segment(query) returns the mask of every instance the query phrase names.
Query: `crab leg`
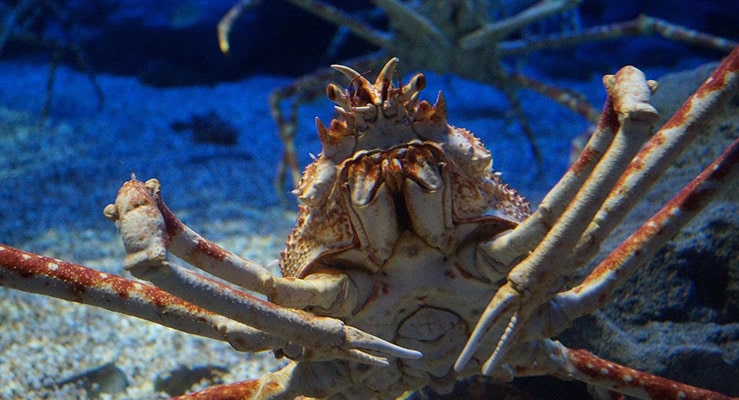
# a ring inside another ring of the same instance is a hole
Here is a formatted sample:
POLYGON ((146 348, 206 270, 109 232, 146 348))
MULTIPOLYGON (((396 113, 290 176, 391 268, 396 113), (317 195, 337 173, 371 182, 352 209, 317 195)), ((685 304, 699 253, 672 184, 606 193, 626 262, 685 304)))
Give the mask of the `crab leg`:
POLYGON ((229 37, 233 24, 245 10, 256 6, 262 1, 258 0, 241 0, 229 9, 227 13, 222 17, 217 26, 218 39, 220 51, 226 55, 230 54, 230 46, 229 37))
POLYGON ((270 301, 288 307, 298 307, 317 306, 328 309, 345 293, 347 282, 345 275, 317 274, 313 280, 297 279, 290 279, 276 276, 260 265, 231 253, 193 231, 178 219, 161 199, 161 190, 157 180, 146 182, 152 191, 152 197, 164 219, 168 237, 165 248, 188 263, 240 287, 266 295, 270 301))
MULTIPOLYGON (((387 48, 391 39, 389 34, 374 29, 370 26, 333 6, 319 1, 311 0, 285 0, 298 7, 318 16, 323 19, 340 27, 347 27, 351 32, 381 48, 387 48)), ((219 47, 224 54, 229 54, 230 50, 229 35, 233 24, 244 11, 258 5, 262 1, 256 0, 241 0, 228 11, 221 20, 218 25, 218 35, 219 47)))
POLYGON ((582 0, 551 0, 547 1, 541 1, 533 5, 527 9, 514 16, 494 23, 490 23, 485 25, 464 37, 460 41, 461 49, 468 50, 485 46, 498 41, 512 32, 521 30, 535 21, 543 19, 551 15, 565 11, 578 6, 582 0))
MULTIPOLYGON (((125 266, 134 276, 151 281, 157 286, 172 293, 180 293, 184 299, 209 310, 265 331, 311 349, 317 349, 321 354, 373 364, 388 365, 387 358, 367 353, 359 349, 369 350, 384 356, 404 358, 418 358, 422 356, 419 352, 403 348, 343 324, 341 320, 325 317, 317 317, 299 310, 280 307, 255 297, 248 293, 192 271, 166 260, 167 252, 166 245, 176 239, 176 226, 168 226, 158 207, 159 183, 155 180, 149 180, 146 184, 134 178, 123 185, 114 205, 106 206, 105 215, 119 224, 126 251, 125 266)), ((199 250, 219 255, 206 245, 199 250)))
POLYGON ((535 212, 516 228, 487 243, 478 246, 478 269, 483 272, 492 265, 497 273, 508 273, 514 262, 532 250, 542 240, 549 230, 562 215, 575 196, 579 192, 606 152, 613 155, 613 143, 615 135, 620 132, 619 136, 630 141, 619 146, 622 153, 616 157, 609 168, 600 167, 600 176, 606 183, 615 181, 619 171, 623 170, 642 142, 639 137, 645 140, 644 124, 638 121, 649 121, 656 118, 656 112, 648 102, 650 93, 657 85, 653 82, 644 83, 643 75, 632 68, 620 71, 616 76, 607 76, 604 80, 608 95, 602 115, 591 138, 577 160, 549 193, 545 197, 535 212), (625 129, 640 128, 641 134, 624 133, 625 129))
MULTIPOLYGON (((439 51, 450 51, 452 45, 441 30, 425 17, 402 2, 395 0, 372 0, 376 5, 386 13, 395 17, 390 20, 395 19, 399 21, 404 21, 400 28, 412 35, 417 35, 432 44, 439 51)), ((388 45, 383 48, 388 48, 388 45)))
MULTIPOLYGON (((511 315, 508 324, 495 350, 483 367, 483 372, 489 374, 499 363, 509 349, 509 344, 522 332, 522 328, 538 306, 547 300, 548 294, 558 289, 556 280, 559 276, 566 275, 581 264, 568 264, 569 257, 557 257, 557 254, 572 254, 575 245, 583 233, 585 226, 596 212, 590 207, 601 204, 591 200, 599 197, 590 195, 589 181, 583 189, 584 196, 578 195, 571 207, 567 210, 533 253, 513 269, 508 276, 508 282, 500 288, 487 307, 455 365, 455 369, 460 370, 471 358, 485 334, 506 316, 511 315)), ((731 54, 661 131, 662 135, 670 134, 666 144, 665 137, 659 135, 652 140, 632 163, 621 180, 622 184, 614 191, 617 198, 619 192, 638 183, 640 189, 645 190, 664 169, 669 161, 675 158, 682 148, 677 143, 685 145, 696 136, 698 127, 713 115, 705 107, 715 106, 733 96, 737 83, 739 67, 739 47, 731 54)), ((584 241, 594 241, 593 247, 599 247, 603 237, 585 235, 584 241)), ((597 182, 602 161, 592 175, 597 182)), ((609 204, 604 207, 605 213, 611 212, 609 204)), ((624 213, 629 210, 625 207, 618 210, 624 213)), ((621 214, 614 213, 611 218, 616 218, 621 214)), ((596 219, 593 224, 597 225, 600 221, 596 219)), ((640 198, 637 191, 634 196, 640 198)))
POLYGON ((600 119, 600 113, 580 94, 570 90, 556 87, 521 74, 512 74, 508 77, 523 87, 527 88, 543 95, 568 108, 572 111, 580 115, 590 122, 597 123, 600 119))
MULTIPOLYGON (((517 377, 546 375, 557 377, 564 380, 574 379, 583 382, 611 391, 642 399, 649 399, 660 400, 667 399, 700 400, 708 399, 721 400, 729 400, 733 398, 723 394, 677 382, 627 367, 601 358, 586 350, 568 348, 557 341, 546 339, 531 342, 515 348, 518 362, 511 368, 517 377)), ((613 394, 608 398, 616 398, 613 394)))
POLYGON ((273 334, 319 352, 324 356, 337 357, 375 365, 390 365, 385 357, 412 358, 421 358, 421 353, 397 346, 352 327, 344 325, 342 321, 333 318, 316 316, 299 310, 279 307, 239 290, 189 270, 175 263, 164 261, 159 266, 147 265, 136 265, 126 267, 137 277, 152 281, 157 286, 174 293, 182 293, 187 300, 204 308, 273 334), (376 356, 362 350, 379 353, 384 356, 376 356))
POLYGON ((732 400, 732 397, 708 390, 688 385, 640 371, 599 358, 587 350, 577 349, 567 349, 565 356, 570 367, 568 377, 630 396, 641 399, 652 399, 656 400, 667 399, 698 400, 710 399, 715 400, 732 400))
POLYGON ((284 0, 315 15, 337 26, 347 28, 356 35, 381 48, 387 48, 392 38, 388 33, 376 30, 362 21, 357 19, 352 16, 329 4, 320 1, 312 0, 284 0))
POLYGON ((528 39, 512 40, 499 43, 499 49, 502 57, 508 57, 528 53, 534 50, 542 50, 563 47, 569 47, 600 40, 609 40, 621 38, 628 35, 649 35, 656 33, 666 38, 693 45, 716 49, 725 52, 729 52, 737 46, 736 42, 719 37, 678 26, 657 18, 642 15, 633 20, 596 27, 577 32, 544 36, 528 39))
MULTIPOLYGON (((312 398, 327 398, 333 395, 352 390, 353 383, 349 378, 351 373, 346 366, 335 362, 292 362, 280 370, 266 374, 256 379, 211 387, 198 392, 187 394, 174 399, 179 400, 209 400, 216 399, 223 400, 227 399, 250 400, 312 398)), ((368 397, 367 393, 359 396, 344 396, 348 398, 357 397, 361 398, 368 397)))
POLYGON ((720 108, 721 104, 737 93, 739 86, 739 46, 725 60, 654 136, 640 153, 621 179, 569 257, 568 263, 575 263, 582 265, 593 257, 600 248, 594 244, 599 243, 614 229, 647 191, 651 185, 670 165, 673 159, 685 149, 694 139, 720 108))
POLYGON ((556 296, 553 301, 570 321, 581 316, 592 313, 606 304, 610 294, 631 276, 639 268, 648 262, 651 257, 671 238, 709 203, 721 190, 725 189, 737 180, 739 159, 739 139, 736 139, 726 151, 685 187, 668 203, 598 265, 580 285, 556 296))
MULTIPOLYGON (((549 316, 561 311, 569 321, 593 312, 605 304, 613 290, 649 259, 663 244, 677 233, 691 218, 697 214, 722 190, 736 182, 739 162, 739 139, 735 141, 713 164, 708 167, 661 210, 604 260, 586 279, 581 285, 558 295, 538 314, 549 316)), ((674 398, 697 399, 710 398, 721 399, 729 397, 638 372, 598 358, 584 350, 570 350, 567 355, 568 363, 572 365, 570 376, 576 379, 607 387, 626 394, 642 398, 674 398)), ((534 330, 545 335, 560 331, 567 326, 560 326, 548 331, 534 330)))
POLYGON ((95 306, 154 322, 172 328, 197 335, 228 342, 238 351, 261 351, 287 346, 287 341, 221 316, 187 302, 151 285, 133 281, 111 274, 98 271, 76 264, 27 252, 0 244, 0 282, 3 286, 95 306))

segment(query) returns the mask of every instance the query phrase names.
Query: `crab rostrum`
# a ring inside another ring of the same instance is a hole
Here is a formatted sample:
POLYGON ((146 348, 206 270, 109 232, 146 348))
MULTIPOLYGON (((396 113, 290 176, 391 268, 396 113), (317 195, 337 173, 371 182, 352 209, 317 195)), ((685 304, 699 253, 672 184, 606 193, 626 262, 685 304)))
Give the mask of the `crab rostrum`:
POLYGON ((449 125, 441 92, 433 106, 418 98, 426 79, 419 73, 402 86, 393 82, 398 58, 390 59, 373 83, 347 66, 333 66, 351 80, 347 90, 332 84, 326 90, 339 115, 327 126, 315 120, 323 151, 305 171, 296 193, 301 203, 296 224, 280 260, 281 278, 263 267, 226 251, 188 228, 164 205, 158 180, 126 182, 104 214, 119 225, 127 253, 125 267, 136 276, 154 283, 155 287, 0 245, 0 281, 4 285, 93 304, 140 317, 192 333, 227 341, 239 351, 272 350, 292 360, 285 368, 254 380, 217 386, 183 397, 216 399, 320 397, 345 398, 390 398, 428 386, 445 393, 461 378, 481 373, 506 381, 519 376, 548 375, 580 381, 641 398, 721 399, 727 396, 675 382, 603 360, 585 350, 571 350, 551 338, 568 327, 573 319, 602 308, 615 288, 642 265, 721 189, 736 181, 739 146, 737 141, 590 273, 579 286, 569 289, 563 283, 596 254, 602 242, 647 189, 729 97, 736 94, 739 50, 735 50, 711 77, 645 146, 657 114, 648 101, 657 84, 631 66, 604 78, 608 96, 601 118, 584 152, 532 214, 526 201, 503 183, 492 169, 492 156, 469 131, 449 125), (168 259, 170 253, 220 279, 187 269, 168 259), (247 290, 267 295, 268 301, 252 296, 247 290))

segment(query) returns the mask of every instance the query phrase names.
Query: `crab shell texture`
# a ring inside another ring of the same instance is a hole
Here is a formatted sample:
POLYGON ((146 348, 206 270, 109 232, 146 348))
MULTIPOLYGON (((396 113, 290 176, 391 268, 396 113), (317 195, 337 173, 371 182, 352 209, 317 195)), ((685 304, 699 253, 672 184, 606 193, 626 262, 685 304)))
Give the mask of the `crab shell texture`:
POLYGON ((287 242, 280 264, 282 275, 302 278, 321 267, 357 268, 375 272, 384 270, 403 232, 412 232, 428 246, 448 255, 458 250, 461 245, 491 237, 515 226, 530 213, 528 203, 516 192, 505 185, 493 171, 491 154, 471 132, 447 124, 445 99, 440 91, 434 105, 417 99, 426 82, 423 74, 415 74, 405 86, 394 87, 393 78, 398 59, 393 57, 384 67, 373 84, 357 72, 345 66, 333 66, 351 79, 349 91, 330 83, 327 94, 341 118, 333 119, 328 128, 315 119, 323 151, 306 169, 295 192, 300 202, 296 225, 287 242))

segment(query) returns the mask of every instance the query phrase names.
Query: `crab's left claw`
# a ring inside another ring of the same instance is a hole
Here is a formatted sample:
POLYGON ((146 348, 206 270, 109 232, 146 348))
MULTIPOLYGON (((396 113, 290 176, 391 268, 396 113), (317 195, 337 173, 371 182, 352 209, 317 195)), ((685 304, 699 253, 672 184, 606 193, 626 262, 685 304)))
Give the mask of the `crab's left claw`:
MULTIPOLYGON (((167 259, 168 249, 185 260, 196 256, 215 275, 227 280, 264 280, 273 289, 281 282, 257 264, 241 259, 194 233, 175 217, 161 199, 159 181, 152 179, 144 183, 133 178, 123 185, 114 204, 105 208, 105 215, 119 226, 126 250, 125 268, 136 277, 150 281, 160 288, 202 308, 283 339, 292 344, 284 353, 293 358, 321 359, 337 357, 375 365, 389 365, 388 358, 406 358, 415 359, 423 356, 420 352, 400 347, 375 336, 346 325, 339 319, 314 315, 301 310, 278 305, 261 299, 239 288, 194 271, 167 259)), ((318 283, 325 291, 332 292, 341 286, 342 278, 318 283)), ((300 291, 304 294, 312 292, 313 288, 293 287, 294 291, 285 293, 294 295, 300 291)))

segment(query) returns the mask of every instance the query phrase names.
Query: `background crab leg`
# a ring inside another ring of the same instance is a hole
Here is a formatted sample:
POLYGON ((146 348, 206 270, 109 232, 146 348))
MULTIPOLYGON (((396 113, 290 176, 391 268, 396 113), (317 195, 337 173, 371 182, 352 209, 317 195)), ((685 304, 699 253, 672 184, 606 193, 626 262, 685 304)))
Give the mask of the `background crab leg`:
POLYGON ((573 91, 551 85, 524 75, 513 73, 508 76, 508 79, 516 82, 521 87, 529 89, 553 100, 585 118, 587 120, 596 123, 600 120, 600 115, 596 109, 580 94, 573 91))
POLYGON ((543 19, 552 15, 566 11, 579 5, 583 0, 550 0, 548 1, 541 1, 512 17, 495 22, 486 24, 461 39, 460 43, 463 49, 471 49, 488 45, 492 42, 496 42, 510 33, 514 31, 520 30, 536 21, 543 19))
MULTIPOLYGON (((714 49, 725 52, 730 52, 738 44, 733 41, 682 27, 657 18, 642 15, 633 20, 596 27, 573 33, 557 34, 531 39, 525 39, 505 41, 499 44, 499 49, 502 55, 506 57, 528 53, 532 51, 574 46, 584 43, 604 40, 617 39, 631 35, 649 35, 657 33, 666 38, 690 44, 714 49)), ((473 48, 485 43, 469 40, 469 47, 473 48)), ((464 45, 468 44, 465 37, 463 41, 464 45)))
POLYGON ((425 41, 434 45, 439 52, 450 51, 453 45, 439 28, 420 13, 412 9, 402 2, 395 0, 374 0, 372 1, 386 13, 394 16, 394 18, 400 21, 404 21, 403 26, 404 30, 412 31, 425 41))
POLYGON ((229 9, 227 13, 222 17, 217 26, 217 30, 219 46, 222 53, 228 55, 230 54, 230 46, 229 37, 233 24, 245 10, 256 6, 262 1, 258 0, 241 0, 229 9))
MULTIPOLYGON (((376 45, 381 48, 386 48, 391 39, 389 34, 374 29, 370 26, 331 5, 317 1, 311 0, 285 0, 298 7, 318 16, 331 23, 349 28, 356 35, 376 45)), ((228 54, 230 50, 229 35, 232 25, 245 10, 254 7, 261 2, 258 0, 241 0, 231 8, 221 20, 218 25, 218 33, 219 47, 224 54, 228 54)))
POLYGON ((96 306, 147 320, 188 333, 228 342, 238 351, 257 351, 268 350, 285 346, 287 341, 216 314, 185 301, 151 285, 133 281, 111 274, 98 271, 76 264, 27 252, 0 244, 0 285, 16 289, 96 306))

